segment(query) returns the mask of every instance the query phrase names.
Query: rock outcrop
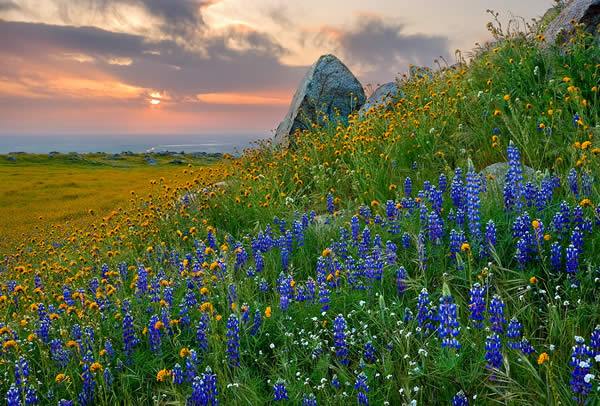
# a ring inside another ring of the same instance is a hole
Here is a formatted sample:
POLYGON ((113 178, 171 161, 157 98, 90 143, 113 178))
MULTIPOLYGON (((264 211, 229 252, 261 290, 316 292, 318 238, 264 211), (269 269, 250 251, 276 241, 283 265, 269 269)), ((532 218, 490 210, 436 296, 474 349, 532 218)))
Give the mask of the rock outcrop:
POLYGON ((313 64, 304 77, 292 100, 289 110, 284 119, 278 126, 274 140, 276 144, 285 145, 293 144, 293 134, 298 130, 310 129, 311 123, 323 123, 323 115, 327 116, 329 120, 335 120, 337 110, 343 119, 356 110, 360 109, 364 104, 366 100, 362 85, 345 65, 334 55, 323 55, 313 64))
POLYGON ((388 100, 393 102, 393 97, 400 92, 403 98, 402 92, 400 91, 396 82, 390 82, 379 86, 367 100, 364 106, 360 109, 359 114, 361 116, 367 113, 370 109, 382 104, 387 106, 388 110, 392 106, 388 104, 388 100))
POLYGON ((546 46, 550 46, 557 43, 561 43, 568 40, 568 32, 574 30, 574 26, 571 22, 572 19, 576 24, 582 24, 586 26, 586 30, 593 33, 597 33, 597 25, 600 24, 600 0, 573 0, 567 4, 553 20, 547 26, 543 34, 546 39, 546 46))
MULTIPOLYGON (((496 181, 498 185, 500 190, 503 190, 505 182, 506 173, 508 172, 509 168, 508 163, 504 162, 498 162, 500 163, 495 163, 483 169, 480 174, 484 179, 489 177, 496 181)), ((532 180, 535 178, 535 170, 527 166, 523 165, 523 177, 525 181, 532 180)))

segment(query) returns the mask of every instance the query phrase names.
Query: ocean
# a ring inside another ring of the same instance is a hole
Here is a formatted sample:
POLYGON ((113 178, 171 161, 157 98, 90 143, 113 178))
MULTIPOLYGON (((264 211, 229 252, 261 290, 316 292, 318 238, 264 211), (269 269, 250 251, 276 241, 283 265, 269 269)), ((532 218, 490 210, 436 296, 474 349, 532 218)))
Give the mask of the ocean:
POLYGON ((124 151, 130 151, 136 153, 170 151, 191 153, 192 152, 203 152, 212 153, 217 152, 233 154, 236 150, 240 152, 251 145, 252 141, 268 138, 266 134, 247 134, 243 135, 237 134, 161 135, 154 134, 150 135, 116 135, 109 135, 0 135, 0 154, 7 154, 16 152, 37 153, 43 154, 55 151, 62 153, 76 152, 81 153, 97 152, 114 153, 120 153, 124 151))

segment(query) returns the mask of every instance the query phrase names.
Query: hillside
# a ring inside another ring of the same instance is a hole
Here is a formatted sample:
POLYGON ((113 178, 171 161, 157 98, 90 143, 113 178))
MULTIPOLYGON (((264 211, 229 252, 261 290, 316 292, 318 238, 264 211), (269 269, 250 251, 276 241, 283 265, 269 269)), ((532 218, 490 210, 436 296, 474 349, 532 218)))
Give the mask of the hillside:
POLYGON ((599 95, 600 54, 595 38, 578 26, 563 47, 542 48, 545 39, 534 26, 527 32, 505 32, 492 24, 496 44, 475 50, 476 59, 418 77, 397 79, 401 90, 388 105, 382 105, 363 116, 332 117, 295 136, 294 148, 286 149, 266 142, 209 168, 188 167, 190 179, 183 185, 157 181, 157 194, 133 196, 134 209, 122 210, 63 236, 31 239, 8 254, 1 266, 1 388, 9 404, 187 404, 191 405, 330 404, 545 404, 599 404, 600 316, 598 312, 600 269, 596 253, 600 246, 599 95), (506 163, 505 173, 479 174, 494 163, 506 163))

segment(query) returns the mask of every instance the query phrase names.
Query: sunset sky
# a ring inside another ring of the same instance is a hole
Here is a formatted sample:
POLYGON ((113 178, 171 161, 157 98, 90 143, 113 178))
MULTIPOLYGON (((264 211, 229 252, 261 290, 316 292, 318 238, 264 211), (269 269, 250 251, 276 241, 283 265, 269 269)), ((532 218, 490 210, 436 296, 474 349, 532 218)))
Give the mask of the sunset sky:
POLYGON ((541 16, 554 0, 432 0, 428 1, 400 0, 305 0, 300 2, 270 0, 0 0, 0 135, 27 134, 139 134, 160 133, 185 134, 258 132, 268 134, 275 128, 286 112, 292 96, 308 66, 322 54, 334 53, 350 68, 364 85, 392 81, 397 74, 405 72, 409 64, 433 66, 433 59, 444 56, 450 65, 455 62, 454 50, 469 52, 475 43, 490 39, 485 27, 489 19, 485 9, 493 8, 506 18, 512 14, 530 19, 541 16))

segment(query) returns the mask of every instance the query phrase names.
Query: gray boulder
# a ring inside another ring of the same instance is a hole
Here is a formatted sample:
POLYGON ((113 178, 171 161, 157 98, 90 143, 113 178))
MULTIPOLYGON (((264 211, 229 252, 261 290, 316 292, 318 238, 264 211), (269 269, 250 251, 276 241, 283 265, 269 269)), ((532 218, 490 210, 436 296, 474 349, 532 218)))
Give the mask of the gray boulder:
MULTIPOLYGON (((481 171, 480 174, 485 180, 491 175, 496 182, 501 191, 504 189, 505 179, 506 173, 508 172, 509 166, 507 162, 500 162, 488 166, 481 171)), ((523 173, 523 177, 525 181, 532 180, 535 178, 535 169, 522 165, 523 173)), ((490 178, 488 181, 488 186, 492 181, 490 178)))
POLYGON ((9 155, 5 158, 9 161, 15 161, 17 160, 16 157, 9 155))
POLYGON ((377 88, 373 93, 367 100, 364 106, 360 109, 359 114, 361 116, 365 114, 372 108, 376 107, 381 104, 385 105, 389 110, 391 107, 391 105, 387 105, 388 101, 393 101, 393 97, 400 92, 402 98, 404 97, 403 93, 400 91, 396 82, 389 82, 377 88))
POLYGON ((591 33, 595 33, 600 22, 600 0, 573 0, 567 4, 553 20, 547 26, 543 34, 546 39, 545 47, 552 46, 558 42, 561 43, 568 40, 568 31, 575 29, 570 20, 574 20, 576 24, 582 24, 586 26, 586 30, 591 33))
POLYGON ((316 111, 321 111, 331 120, 335 120, 337 110, 342 118, 346 119, 349 114, 363 106, 366 100, 362 85, 344 64, 335 55, 323 55, 311 67, 305 75, 292 100, 289 110, 284 119, 278 126, 274 139, 276 144, 285 145, 293 144, 291 137, 298 130, 310 129, 310 123, 322 123, 323 114, 318 115, 316 111))

